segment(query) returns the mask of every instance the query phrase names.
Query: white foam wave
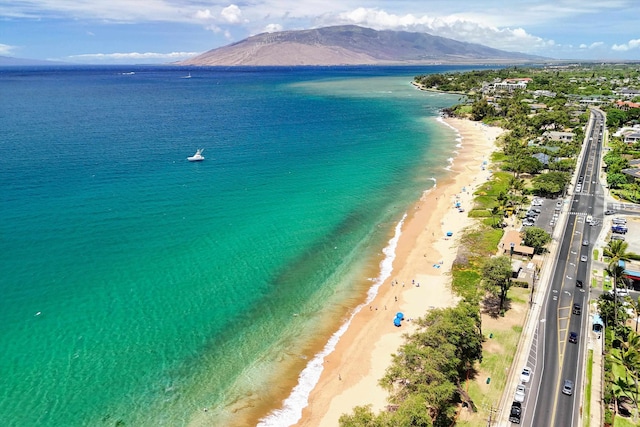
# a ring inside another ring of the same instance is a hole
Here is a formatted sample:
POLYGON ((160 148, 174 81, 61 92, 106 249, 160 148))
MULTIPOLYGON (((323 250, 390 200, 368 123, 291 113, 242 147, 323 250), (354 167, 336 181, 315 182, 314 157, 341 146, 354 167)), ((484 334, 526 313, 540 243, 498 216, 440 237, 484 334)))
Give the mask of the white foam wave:
POLYGON ((266 417, 260 420, 257 427, 279 427, 290 426, 296 423, 301 419, 302 411, 308 404, 309 395, 317 383, 324 368, 323 363, 325 357, 334 351, 339 340, 346 331, 356 314, 373 301, 381 285, 391 276, 393 262, 395 258, 397 245, 401 232, 402 226, 407 215, 405 214, 396 226, 394 235, 383 250, 385 256, 380 265, 380 273, 367 293, 367 301, 355 308, 350 317, 331 337, 325 346, 307 365, 298 377, 298 383, 284 402, 282 408, 274 411, 266 417))
POLYGON ((439 117, 438 116, 437 121, 453 130, 457 136, 456 135, 455 141, 457 142, 456 147, 460 148, 461 146, 462 148, 462 142, 463 138, 460 133, 458 129, 452 126, 444 121, 443 117, 439 117))

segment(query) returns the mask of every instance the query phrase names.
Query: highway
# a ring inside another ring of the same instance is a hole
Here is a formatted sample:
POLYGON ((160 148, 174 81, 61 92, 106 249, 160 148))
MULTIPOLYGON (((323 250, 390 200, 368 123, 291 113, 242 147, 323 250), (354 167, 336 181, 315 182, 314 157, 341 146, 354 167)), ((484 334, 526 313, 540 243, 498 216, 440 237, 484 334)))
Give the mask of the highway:
POLYGON ((551 280, 547 287, 548 291, 541 309, 527 363, 533 370, 532 380, 528 385, 528 393, 524 404, 521 425, 540 427, 565 427, 578 425, 583 399, 584 366, 586 342, 586 333, 590 327, 588 309, 590 281, 589 276, 593 247, 601 230, 604 211, 604 193, 598 179, 604 128, 604 114, 597 110, 592 110, 577 176, 573 195, 564 199, 562 209, 567 218, 564 230, 559 238, 556 258, 551 280), (567 379, 574 382, 572 395, 562 394, 563 382, 567 379), (576 332, 578 336, 577 343, 570 343, 568 339, 570 332, 576 332), (594 216, 594 225, 587 223, 586 219, 588 215, 594 216), (581 280, 585 287, 578 287, 575 280, 581 280), (575 304, 580 305, 580 313, 574 312, 575 304), (587 256, 587 261, 580 261, 583 255, 587 256))

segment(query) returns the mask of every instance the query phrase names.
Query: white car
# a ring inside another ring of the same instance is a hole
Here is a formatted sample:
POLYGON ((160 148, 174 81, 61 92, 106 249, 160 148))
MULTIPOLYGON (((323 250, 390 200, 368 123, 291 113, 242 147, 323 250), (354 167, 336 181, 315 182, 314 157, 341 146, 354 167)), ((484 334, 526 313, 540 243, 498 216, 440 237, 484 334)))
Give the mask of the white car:
MULTIPOLYGON (((616 295, 619 297, 626 297, 630 295, 628 289, 624 288, 616 288, 616 295)), ((611 294, 613 294, 613 290, 612 289, 611 294)))
POLYGON ((526 389, 524 385, 521 384, 516 387, 516 390, 514 396, 514 401, 519 402, 524 402, 526 391, 526 389))
POLYGON ((531 368, 527 367, 524 367, 521 373, 520 377, 520 381, 523 383, 528 383, 531 377, 532 373, 531 368))

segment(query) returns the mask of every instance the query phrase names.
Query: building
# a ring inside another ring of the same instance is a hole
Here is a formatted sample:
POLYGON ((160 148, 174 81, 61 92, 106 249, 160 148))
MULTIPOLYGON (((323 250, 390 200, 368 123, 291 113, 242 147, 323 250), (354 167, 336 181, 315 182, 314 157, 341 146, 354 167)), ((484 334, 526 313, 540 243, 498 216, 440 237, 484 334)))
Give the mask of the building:
POLYGON ((631 109, 640 108, 640 103, 636 103, 628 101, 616 101, 615 106, 619 109, 625 111, 627 111, 631 109))
POLYGON ((493 84, 494 90, 505 90, 509 92, 513 92, 515 90, 525 90, 528 83, 533 80, 530 78, 510 78, 493 84))
POLYGON ((639 142, 640 142, 640 131, 631 131, 633 132, 628 132, 623 134, 623 141, 627 144, 633 144, 639 142))
POLYGON ((545 131, 542 136, 547 139, 551 141, 569 142, 573 141, 575 134, 571 132, 549 131, 545 131))
POLYGON ((512 230, 505 233, 500 244, 502 255, 512 256, 513 255, 529 257, 532 257, 534 253, 534 248, 524 245, 522 237, 519 231, 515 230, 512 230), (513 253, 510 251, 513 243, 513 253))

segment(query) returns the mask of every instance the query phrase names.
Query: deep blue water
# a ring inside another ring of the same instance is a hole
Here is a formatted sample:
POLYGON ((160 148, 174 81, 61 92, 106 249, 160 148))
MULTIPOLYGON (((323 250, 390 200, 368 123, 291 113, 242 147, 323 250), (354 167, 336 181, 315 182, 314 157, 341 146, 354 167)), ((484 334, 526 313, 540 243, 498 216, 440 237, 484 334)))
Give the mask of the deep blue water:
POLYGON ((205 406, 221 426, 232 419, 231 403, 239 404, 250 390, 254 399, 268 398, 274 386, 272 374, 285 367, 311 337, 332 306, 348 305, 357 297, 364 272, 378 255, 407 207, 442 174, 455 144, 453 133, 435 121, 439 109, 457 102, 457 96, 419 92, 409 84, 416 74, 441 71, 444 67, 403 67, 195 69, 190 70, 158 67, 74 67, 66 68, 0 68, 0 292, 0 378, 0 418, 6 426, 88 426, 105 425, 186 425, 205 406), (204 147, 205 162, 189 163, 185 158, 204 147))

